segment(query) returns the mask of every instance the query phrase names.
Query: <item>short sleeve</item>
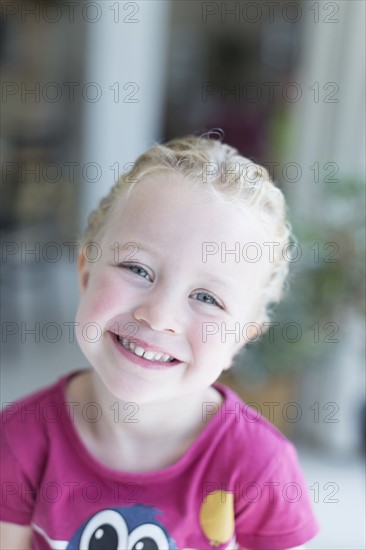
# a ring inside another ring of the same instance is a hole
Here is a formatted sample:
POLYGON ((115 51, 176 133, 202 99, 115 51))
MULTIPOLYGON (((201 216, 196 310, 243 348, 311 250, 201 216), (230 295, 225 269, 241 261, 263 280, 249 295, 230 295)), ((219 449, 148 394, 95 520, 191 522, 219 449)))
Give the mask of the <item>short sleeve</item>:
POLYGON ((235 524, 237 540, 240 545, 251 550, 284 550, 304 544, 315 536, 320 529, 313 513, 309 492, 299 464, 296 449, 290 442, 286 440, 273 458, 270 465, 260 478, 247 483, 241 488, 239 502, 237 503, 235 524))
POLYGON ((10 444, 7 432, 10 428, 8 424, 3 422, 3 418, 0 414, 1 420, 0 453, 0 471, 1 491, 0 520, 21 525, 30 525, 35 501, 35 489, 20 464, 10 444))

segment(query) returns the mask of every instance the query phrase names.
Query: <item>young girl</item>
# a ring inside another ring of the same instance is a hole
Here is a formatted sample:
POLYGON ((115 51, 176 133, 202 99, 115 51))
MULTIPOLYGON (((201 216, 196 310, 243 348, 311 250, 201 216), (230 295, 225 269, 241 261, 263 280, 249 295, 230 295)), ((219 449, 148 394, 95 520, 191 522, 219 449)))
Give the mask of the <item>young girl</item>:
POLYGON ((92 367, 66 374, 55 383, 5 407, 2 413, 2 492, 1 513, 2 549, 132 550, 285 549, 301 546, 319 531, 294 446, 264 418, 240 400, 237 394, 216 380, 231 365, 234 355, 251 339, 266 331, 269 304, 281 299, 289 265, 282 251, 291 236, 283 194, 270 180, 266 171, 218 140, 191 136, 152 147, 138 159, 132 171, 121 178, 90 216, 78 259, 81 298, 75 324, 78 343, 92 367))

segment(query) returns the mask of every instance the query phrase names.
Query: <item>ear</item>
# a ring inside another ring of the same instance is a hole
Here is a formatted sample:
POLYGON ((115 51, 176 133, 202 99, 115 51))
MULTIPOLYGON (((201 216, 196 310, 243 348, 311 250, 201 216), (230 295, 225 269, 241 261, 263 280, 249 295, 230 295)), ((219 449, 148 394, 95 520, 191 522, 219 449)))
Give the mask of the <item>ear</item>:
POLYGON ((223 371, 227 371, 228 370, 232 367, 232 363, 230 363, 230 364, 224 367, 223 370, 223 371))
POLYGON ((251 340, 254 337, 258 334, 257 326, 261 326, 259 324, 260 320, 256 321, 256 326, 253 326, 253 325, 249 327, 246 333, 246 337, 242 339, 239 343, 238 342, 235 350, 234 350, 231 363, 223 367, 223 371, 227 371, 228 370, 232 367, 233 363, 233 358, 242 350, 246 347, 246 346, 251 340))
POLYGON ((247 332, 247 338, 246 343, 250 341, 253 337, 257 336, 258 332, 257 326, 258 327, 260 326, 260 320, 258 319, 255 324, 256 326, 250 326, 247 332))
POLYGON ((87 287, 89 279, 90 274, 89 267, 87 263, 83 254, 79 253, 77 265, 79 280, 79 286, 80 294, 82 295, 85 291, 87 287))

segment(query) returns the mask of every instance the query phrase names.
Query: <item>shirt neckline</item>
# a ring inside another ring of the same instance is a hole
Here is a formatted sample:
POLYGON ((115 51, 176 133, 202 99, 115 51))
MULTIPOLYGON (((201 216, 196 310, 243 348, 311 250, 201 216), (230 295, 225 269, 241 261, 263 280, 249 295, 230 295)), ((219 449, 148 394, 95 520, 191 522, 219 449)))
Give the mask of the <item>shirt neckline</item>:
MULTIPOLYGON (((59 380, 63 408, 65 414, 62 415, 63 425, 71 447, 88 467, 94 469, 97 473, 114 479, 135 480, 157 480, 163 478, 169 478, 175 476, 180 473, 194 461, 205 441, 211 437, 213 431, 218 438, 218 431, 222 430, 225 423, 220 422, 220 417, 219 410, 207 423, 207 424, 183 455, 174 463, 168 466, 159 469, 140 472, 119 470, 110 467, 97 459, 89 450, 85 445, 78 433, 74 424, 69 415, 69 410, 66 409, 66 386, 69 380, 75 376, 90 369, 80 369, 67 374, 59 380)), ((221 406, 225 405, 229 397, 229 389, 224 385, 216 381, 212 386, 223 395, 224 401, 221 406)))

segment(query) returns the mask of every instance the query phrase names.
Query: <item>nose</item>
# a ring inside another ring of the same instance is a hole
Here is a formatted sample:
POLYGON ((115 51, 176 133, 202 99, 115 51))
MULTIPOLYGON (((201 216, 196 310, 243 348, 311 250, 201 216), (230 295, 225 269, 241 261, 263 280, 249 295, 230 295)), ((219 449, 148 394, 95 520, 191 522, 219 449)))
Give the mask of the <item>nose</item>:
POLYGON ((142 302, 134 308, 133 315, 137 321, 145 323, 154 330, 161 332, 171 332, 177 334, 180 332, 180 323, 178 320, 178 309, 174 303, 173 305, 173 299, 165 292, 154 292, 149 295, 144 297, 142 302))

